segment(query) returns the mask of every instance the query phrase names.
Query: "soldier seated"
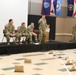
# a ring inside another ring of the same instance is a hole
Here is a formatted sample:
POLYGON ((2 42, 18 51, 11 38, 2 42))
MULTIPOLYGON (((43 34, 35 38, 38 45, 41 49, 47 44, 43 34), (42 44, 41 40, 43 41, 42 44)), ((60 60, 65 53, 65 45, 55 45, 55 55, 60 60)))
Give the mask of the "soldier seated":
POLYGON ((27 38, 28 34, 27 36, 27 31, 24 21, 23 23, 22 21, 21 26, 18 27, 18 30, 16 34, 16 39, 15 39, 17 44, 17 42, 20 43, 21 37, 25 36, 24 37, 26 38, 24 40, 26 44, 27 42, 27 38))
POLYGON ((13 24, 13 19, 9 19, 9 23, 5 25, 4 32, 4 36, 5 36, 7 41, 7 45, 10 45, 10 36, 15 36, 14 28, 15 30, 15 28, 13 24))
POLYGON ((27 27, 27 31, 28 37, 30 40, 30 44, 32 44, 32 36, 36 37, 35 38, 35 42, 37 42, 37 34, 33 32, 34 30, 34 23, 32 23, 27 27))

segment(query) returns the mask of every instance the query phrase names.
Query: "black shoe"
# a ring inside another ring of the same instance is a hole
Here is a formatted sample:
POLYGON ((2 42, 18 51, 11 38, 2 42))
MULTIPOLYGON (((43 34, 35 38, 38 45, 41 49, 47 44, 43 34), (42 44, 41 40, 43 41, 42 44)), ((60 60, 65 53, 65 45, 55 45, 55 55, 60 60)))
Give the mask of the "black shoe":
POLYGON ((33 44, 33 42, 30 42, 30 44, 33 44))

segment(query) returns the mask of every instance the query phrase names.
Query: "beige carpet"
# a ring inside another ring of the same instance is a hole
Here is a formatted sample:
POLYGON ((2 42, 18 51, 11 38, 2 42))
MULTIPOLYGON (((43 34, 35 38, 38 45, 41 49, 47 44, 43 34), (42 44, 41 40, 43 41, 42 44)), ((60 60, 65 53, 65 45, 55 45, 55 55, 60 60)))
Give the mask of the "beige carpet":
MULTIPOLYGON (((76 64, 76 49, 70 49, 66 50, 55 50, 54 49, 53 54, 49 54, 50 50, 47 52, 35 52, 29 53, 17 54, 5 56, 0 56, 0 75, 76 75, 76 71, 72 71, 68 70, 72 68, 71 67, 75 64, 76 64), (14 72, 15 70, 15 66, 23 66, 23 68, 24 72, 14 72), (72 60, 72 65, 66 65, 66 63, 68 60, 72 60), (24 59, 26 62, 26 59, 31 59, 31 62, 33 63, 24 63, 24 59)), ((75 66, 76 68, 76 65, 75 66)))

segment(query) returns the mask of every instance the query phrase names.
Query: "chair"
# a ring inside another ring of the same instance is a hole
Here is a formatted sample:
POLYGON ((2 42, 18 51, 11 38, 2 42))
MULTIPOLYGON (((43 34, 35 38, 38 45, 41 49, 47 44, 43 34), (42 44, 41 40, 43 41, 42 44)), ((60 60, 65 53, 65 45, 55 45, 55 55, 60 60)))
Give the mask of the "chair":
MULTIPOLYGON (((12 37, 15 37, 15 35, 10 35, 10 39, 11 37, 13 40, 14 41, 14 38, 12 37)), ((4 39, 5 36, 6 38, 5 34, 2 39, 2 43, 4 39)), ((18 30, 14 30, 15 32, 16 34, 18 30)), ((5 31, 6 30, 3 30, 3 34, 5 31)))
POLYGON ((35 32, 38 36, 39 34, 39 30, 34 30, 34 34, 35 32))

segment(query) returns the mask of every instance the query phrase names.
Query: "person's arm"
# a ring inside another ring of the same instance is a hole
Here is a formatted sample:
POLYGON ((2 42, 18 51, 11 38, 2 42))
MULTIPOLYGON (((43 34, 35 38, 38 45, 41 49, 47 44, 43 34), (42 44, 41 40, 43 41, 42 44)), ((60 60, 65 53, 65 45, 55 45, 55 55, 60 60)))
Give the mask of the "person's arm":
POLYGON ((9 26, 5 25, 4 30, 3 34, 4 32, 4 34, 8 32, 8 28, 7 27, 9 26))
POLYGON ((29 33, 29 27, 27 27, 27 33, 29 33))
POLYGON ((25 29, 25 35, 27 35, 27 29, 25 29))
POLYGON ((40 25, 42 22, 41 18, 38 22, 40 25))
POLYGON ((17 29, 19 34, 20 33, 21 33, 20 29, 20 25, 17 29))
POLYGON ((13 30, 12 31, 14 35, 15 33, 15 27, 13 25, 13 30))
POLYGON ((45 27, 47 27, 47 20, 45 18, 45 27))

